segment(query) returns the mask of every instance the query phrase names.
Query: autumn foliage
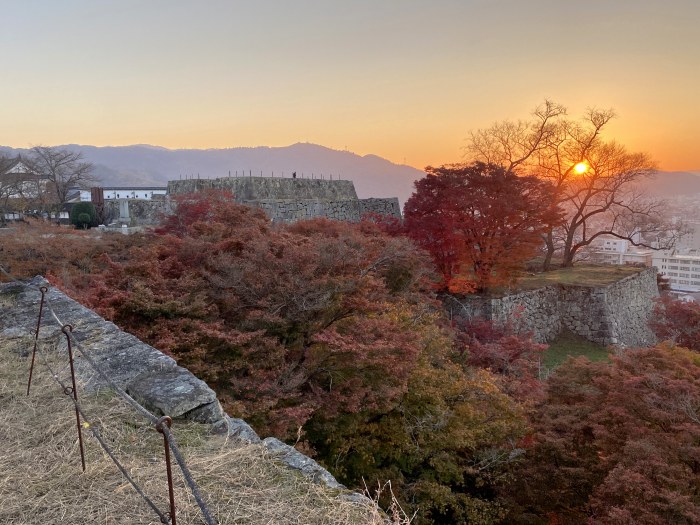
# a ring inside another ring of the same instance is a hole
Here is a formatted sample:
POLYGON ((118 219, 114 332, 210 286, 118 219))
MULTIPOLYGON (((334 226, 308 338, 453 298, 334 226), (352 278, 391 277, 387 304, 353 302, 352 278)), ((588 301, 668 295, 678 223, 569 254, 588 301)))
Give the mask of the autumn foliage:
POLYGON ((326 417, 361 409, 377 409, 391 403, 405 391, 410 369, 419 349, 412 321, 422 307, 423 262, 407 241, 385 237, 371 224, 356 226, 321 219, 283 228, 275 228, 261 211, 235 204, 224 194, 213 193, 183 198, 178 205, 178 215, 165 221, 151 245, 139 248, 126 265, 104 257, 107 268, 83 294, 86 301, 142 338, 175 356, 212 385, 233 411, 252 420, 264 431, 288 436, 315 414, 326 417))
POLYGON ((673 299, 669 297, 663 297, 656 302, 653 316, 650 325, 660 340, 669 340, 678 345, 700 352, 700 304, 693 301, 689 302, 673 299))
MULTIPOLYGON (((695 352, 668 346, 623 352, 607 364, 570 359, 543 382, 538 373, 544 346, 503 326, 480 320, 448 321, 436 300, 431 258, 405 237, 384 233, 399 226, 376 220, 353 224, 316 220, 287 225, 272 224, 261 211, 233 203, 230 194, 215 192, 180 197, 176 214, 165 218, 157 232, 126 236, 72 230, 35 222, 2 232, 0 262, 16 274, 29 277, 39 273, 109 319, 176 358, 213 387, 230 415, 244 417, 263 435, 276 435, 316 458, 346 485, 359 489, 389 480, 405 511, 417 513, 413 524, 612 524, 699 523, 700 435, 700 362, 695 352)), ((692 349, 698 323, 694 306, 665 300, 659 304, 657 333, 692 349)), ((466 261, 455 257, 451 283, 460 278, 476 287, 476 275, 466 261)), ((490 284, 516 267, 491 266, 490 284)), ((453 227, 456 248, 469 232, 453 227)))
POLYGON ((461 360, 471 367, 483 368, 493 373, 499 380, 503 390, 522 403, 528 404, 538 398, 542 392, 542 383, 539 379, 541 359, 548 345, 538 343, 532 339, 531 334, 516 334, 509 324, 497 324, 491 321, 479 318, 468 319, 458 319, 455 323, 457 337, 455 349, 459 354, 461 360))
POLYGON ((542 235, 561 219, 560 210, 555 206, 552 185, 534 177, 520 177, 497 166, 480 163, 469 165, 453 165, 426 168, 427 176, 415 183, 416 190, 404 207, 405 229, 409 237, 430 253, 442 279, 442 287, 456 293, 481 292, 497 286, 512 283, 525 261, 534 256, 542 243, 542 235))
POLYGON ((612 363, 592 363, 582 358, 565 362, 548 381, 545 398, 538 407, 534 419, 533 444, 517 475, 518 483, 509 488, 509 497, 515 501, 508 523, 672 524, 694 524, 700 522, 700 360, 697 355, 684 349, 661 346, 654 348, 628 351, 612 359, 612 363))

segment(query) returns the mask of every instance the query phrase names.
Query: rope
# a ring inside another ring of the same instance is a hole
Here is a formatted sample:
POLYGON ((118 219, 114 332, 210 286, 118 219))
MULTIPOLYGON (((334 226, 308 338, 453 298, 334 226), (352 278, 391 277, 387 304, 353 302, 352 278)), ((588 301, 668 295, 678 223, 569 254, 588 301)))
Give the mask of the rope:
MULTIPOLYGON (((93 370, 126 402, 139 413, 154 425, 160 420, 158 418, 135 400, 104 373, 86 350, 75 337, 73 332, 67 332, 68 337, 93 370)), ((166 438, 181 471, 208 525, 218 525, 212 517, 190 472, 175 440, 174 436, 167 427, 163 425, 166 438)), ((33 287, 20 280, 9 273, 0 264, 0 272, 15 282, 30 290, 36 291, 33 287)), ((52 307, 47 296, 44 303, 59 327, 65 326, 52 307)), ((54 376, 57 381, 58 377, 54 376)))
MULTIPOLYGON (((68 396, 73 403, 83 419, 84 424, 83 426, 89 429, 95 438, 126 479, 138 494, 160 518, 161 523, 168 524, 170 520, 155 504, 144 492, 131 477, 125 468, 116 457, 113 451, 102 438, 98 428, 94 424, 90 422, 79 402, 75 400, 72 396, 68 396)), ((67 385, 61 381, 59 377, 54 371, 41 350, 37 350, 40 358, 56 382, 64 392, 68 391, 67 385)))
MULTIPOLYGON (((158 418, 135 400, 104 373, 86 350, 75 337, 72 332, 68 332, 71 341, 91 367, 119 396, 153 424, 157 423, 158 418)), ((6 271, 4 267, 0 264, 0 273, 2 273, 13 281, 21 285, 29 290, 36 291, 33 287, 15 277, 6 271)), ((47 296, 45 302, 47 308, 56 322, 58 326, 62 328, 65 324, 58 316, 52 306, 47 296)))
POLYGON ((181 453, 173 435, 167 425, 162 425, 162 430, 164 434, 183 475, 206 521, 207 525, 218 525, 216 521, 211 516, 202 497, 198 487, 191 474, 181 453))

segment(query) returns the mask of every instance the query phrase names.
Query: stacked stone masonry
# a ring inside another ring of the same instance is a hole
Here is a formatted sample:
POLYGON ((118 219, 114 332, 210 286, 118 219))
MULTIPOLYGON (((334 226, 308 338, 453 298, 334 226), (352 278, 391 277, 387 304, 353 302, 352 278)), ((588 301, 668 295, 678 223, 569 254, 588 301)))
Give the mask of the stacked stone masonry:
MULTIPOLYGON (((104 374, 154 414, 195 421, 211 425, 213 433, 225 433, 239 442, 260 444, 268 450, 271 456, 307 477, 331 488, 343 490, 342 498, 354 501, 366 501, 363 495, 349 492, 326 470, 313 460, 287 445, 272 437, 261 440, 252 428, 243 420, 231 418, 223 411, 214 391, 189 371, 177 365, 173 359, 122 330, 51 286, 39 276, 25 286, 18 283, 0 284, 0 339, 13 344, 25 358, 31 350, 35 332, 40 299, 39 286, 48 286, 47 300, 62 321, 72 325, 75 338, 87 349, 104 374)), ((56 348, 58 352, 66 353, 65 336, 45 308, 39 338, 41 344, 56 348)), ((93 391, 110 387, 76 352, 76 374, 86 391, 93 391)))
POLYGON ((518 334, 531 333, 534 339, 540 342, 552 341, 564 328, 591 341, 604 345, 616 345, 624 347, 646 346, 655 343, 655 337, 648 324, 658 292, 655 268, 648 268, 609 285, 601 287, 562 285, 550 286, 495 298, 471 296, 461 297, 447 296, 446 303, 453 316, 468 318, 479 317, 492 320, 499 324, 509 324, 518 334))
MULTIPOLYGON (((274 222, 289 222, 320 217, 343 221, 357 222, 365 215, 371 213, 399 218, 401 214, 398 198, 380 198, 358 199, 352 182, 343 180, 291 179, 265 177, 241 178, 205 179, 191 179, 179 181, 169 181, 168 186, 168 194, 164 200, 128 200, 129 214, 128 226, 141 226, 157 224, 162 216, 173 211, 171 196, 203 191, 209 189, 227 190, 232 192, 237 202, 262 209, 274 222)), ((105 216, 108 223, 119 219, 119 201, 105 201, 105 216)))

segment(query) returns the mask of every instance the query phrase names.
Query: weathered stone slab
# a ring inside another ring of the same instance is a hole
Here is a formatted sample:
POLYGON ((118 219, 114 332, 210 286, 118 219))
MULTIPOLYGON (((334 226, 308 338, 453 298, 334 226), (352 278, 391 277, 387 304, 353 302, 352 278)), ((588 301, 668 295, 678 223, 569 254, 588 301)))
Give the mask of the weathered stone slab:
POLYGON ((298 470, 306 477, 318 483, 324 484, 330 488, 343 489, 347 488, 338 482, 329 472, 312 459, 306 456, 292 447, 273 437, 268 437, 262 441, 263 445, 267 448, 274 457, 291 468, 298 470))
MULTIPOLYGON (((46 296, 62 322, 73 324, 75 338, 86 348, 97 365, 109 378, 152 412, 211 424, 214 433, 226 433, 237 441, 245 443, 261 443, 259 436, 245 421, 227 416, 223 411, 213 391, 202 381, 183 368, 177 366, 174 360, 115 326, 51 286, 46 296)), ((13 283, 0 285, 0 337, 17 341, 18 347, 31 349, 41 295, 38 286, 49 286, 43 278, 36 278, 30 283, 31 289, 13 283)), ((275 438, 267 438, 262 443, 274 458, 312 480, 334 489, 345 489, 329 472, 313 460, 275 438)), ((40 338, 43 342, 55 343, 56 351, 65 352, 65 338, 55 320, 45 311, 40 338)), ((106 384, 76 352, 76 372, 81 383, 88 388, 103 388, 106 384)), ((359 503, 368 501, 361 495, 344 492, 338 496, 359 503)))
POLYGON ((262 442, 257 433, 244 420, 236 418, 232 418, 227 415, 220 421, 212 427, 212 432, 216 434, 226 434, 231 438, 235 439, 240 442, 247 444, 254 444, 262 442))
POLYGON ((207 419, 209 423, 223 419, 223 412, 218 404, 215 393, 207 386, 205 382, 197 378, 186 369, 178 367, 168 370, 153 372, 149 371, 141 374, 127 385, 126 391, 144 406, 158 415, 167 415, 174 418, 182 417, 199 408, 207 406, 209 414, 204 415, 201 419, 207 419))

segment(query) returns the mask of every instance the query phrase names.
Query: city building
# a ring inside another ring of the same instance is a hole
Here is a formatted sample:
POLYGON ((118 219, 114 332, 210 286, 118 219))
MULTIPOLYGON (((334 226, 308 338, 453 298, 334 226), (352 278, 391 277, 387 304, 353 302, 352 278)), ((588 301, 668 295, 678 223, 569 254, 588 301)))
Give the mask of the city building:
POLYGON ((700 251, 700 221, 689 221, 684 224, 689 230, 687 234, 682 235, 676 244, 677 251, 684 253, 694 250, 700 251))
POLYGON ((700 250, 694 250, 685 254, 679 253, 675 251, 662 251, 654 253, 652 260, 652 265, 656 267, 660 275, 668 279, 672 290, 691 292, 700 292, 700 250))
POLYGON ((606 264, 624 265, 634 264, 648 266, 652 266, 652 258, 654 250, 634 246, 628 239, 622 239, 609 235, 603 235, 594 240, 590 247, 586 252, 591 262, 606 264))

